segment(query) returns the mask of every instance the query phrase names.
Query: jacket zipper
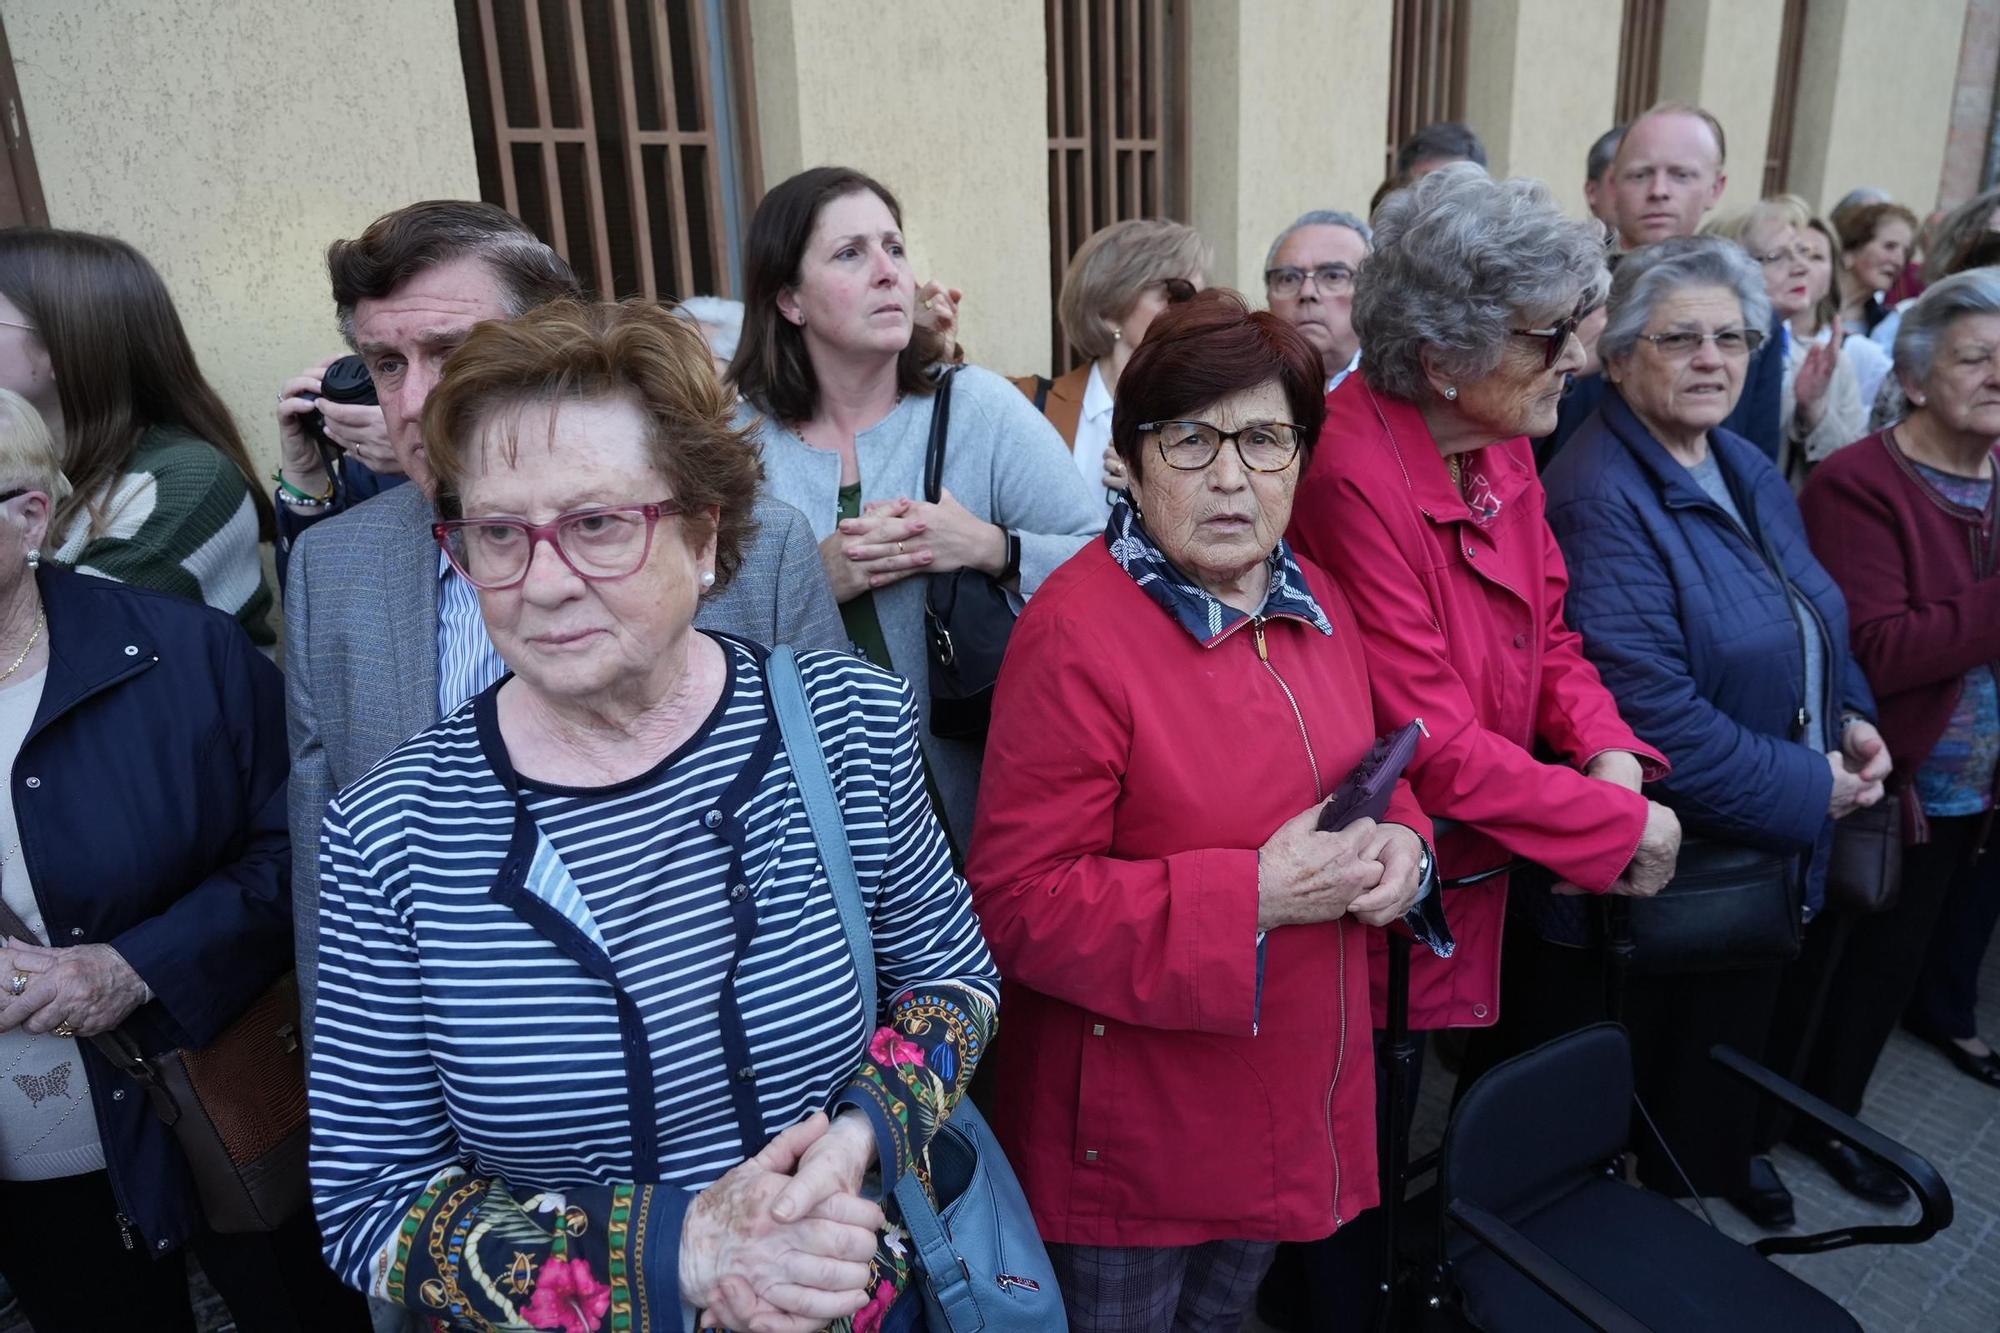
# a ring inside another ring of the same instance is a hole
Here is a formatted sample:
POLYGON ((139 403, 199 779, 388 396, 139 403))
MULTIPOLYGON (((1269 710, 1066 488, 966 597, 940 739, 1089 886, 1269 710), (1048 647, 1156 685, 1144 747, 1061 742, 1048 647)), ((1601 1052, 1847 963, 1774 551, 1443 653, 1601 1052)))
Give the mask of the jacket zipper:
MULTIPOLYGON (((1348 1033, 1348 1012, 1346 992, 1345 916, 1335 920, 1337 935, 1337 993, 1339 1000, 1339 1031, 1335 1067, 1325 1098, 1324 1122, 1333 1165, 1333 1207, 1335 1228, 1343 1224, 1340 1209, 1342 1167, 1332 1122, 1332 1104, 1342 1074, 1348 1033)), ((1291 707, 1308 760, 1317 802, 1325 798, 1324 788, 1310 738, 1295 696, 1287 683, 1270 661, 1264 629, 1265 617, 1252 618, 1253 639, 1260 663, 1282 691, 1291 707)))

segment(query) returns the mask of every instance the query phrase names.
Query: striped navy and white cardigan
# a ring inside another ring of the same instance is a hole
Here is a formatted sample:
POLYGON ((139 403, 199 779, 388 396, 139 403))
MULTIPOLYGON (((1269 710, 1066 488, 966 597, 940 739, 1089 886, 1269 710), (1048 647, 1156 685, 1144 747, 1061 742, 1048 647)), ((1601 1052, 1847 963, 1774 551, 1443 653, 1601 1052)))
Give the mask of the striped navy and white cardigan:
MULTIPOLYGON (((854 1104, 875 1123, 885 1177, 922 1166, 922 1149, 966 1085, 991 1033, 998 978, 925 792, 913 699, 901 679, 841 653, 803 653, 799 663, 874 927, 880 994, 864 1007, 828 883, 763 684, 764 649, 720 636, 730 675, 715 713, 680 751, 643 779, 658 799, 591 799, 581 825, 541 824, 550 796, 515 777, 496 723, 497 684, 403 745, 329 805, 322 836, 318 1008, 310 1077, 313 1194, 330 1261, 346 1281, 378 1296, 471 1327, 537 1326, 562 1307, 612 1313, 612 1327, 679 1328, 677 1252, 683 1213, 694 1195, 808 1112, 854 1104), (617 922, 618 959, 578 883, 601 884, 607 858, 659 875, 641 920, 617 922), (578 864, 566 868, 550 830, 578 864)), ((871 1294, 885 1308, 905 1286, 901 1246, 884 1244, 871 1294)))

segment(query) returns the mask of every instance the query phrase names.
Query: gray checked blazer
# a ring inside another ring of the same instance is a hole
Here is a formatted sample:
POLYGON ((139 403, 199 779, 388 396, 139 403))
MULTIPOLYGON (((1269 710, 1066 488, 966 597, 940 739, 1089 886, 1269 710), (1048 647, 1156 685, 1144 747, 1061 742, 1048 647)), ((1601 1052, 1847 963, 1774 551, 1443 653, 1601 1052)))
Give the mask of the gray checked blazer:
MULTIPOLYGON (((316 981, 318 846, 325 805, 406 739, 438 721, 437 682, 438 549, 431 536, 432 506, 417 486, 404 484, 313 526, 301 536, 292 554, 284 603, 286 670, 291 759, 289 822, 293 844, 295 936, 301 1005, 309 1026, 316 981)), ((758 527, 733 581, 701 605, 695 625, 767 643, 848 651, 850 645, 808 522, 796 509, 761 493, 753 511, 758 527)))

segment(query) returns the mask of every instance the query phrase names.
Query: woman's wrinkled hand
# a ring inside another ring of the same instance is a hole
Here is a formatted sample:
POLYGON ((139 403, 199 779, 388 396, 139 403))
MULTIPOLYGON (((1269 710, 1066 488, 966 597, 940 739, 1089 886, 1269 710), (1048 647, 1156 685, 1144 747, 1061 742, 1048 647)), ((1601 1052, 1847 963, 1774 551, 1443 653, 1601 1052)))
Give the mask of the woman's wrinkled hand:
POLYGON ((1382 877, 1377 886, 1359 895, 1348 904, 1348 913, 1370 926, 1385 926, 1401 919, 1419 900, 1424 884, 1420 871, 1423 843, 1417 832, 1405 825, 1385 822, 1374 826, 1373 838, 1362 848, 1362 856, 1376 859, 1382 867, 1382 877))
POLYGON ((40 1036, 65 1025, 74 1036, 90 1037, 113 1029, 151 996, 146 984, 115 949, 105 943, 53 948, 24 943, 10 937, 0 942, 0 1033, 20 1029, 40 1036), (20 995, 13 995, 11 983, 19 975, 28 979, 20 995))
POLYGON ((1344 914, 1358 897, 1383 883, 1385 868, 1381 860, 1366 850, 1377 845, 1375 822, 1364 817, 1338 832, 1321 832, 1317 827, 1321 806, 1315 804, 1280 826, 1258 852, 1258 930, 1265 931, 1283 926, 1333 921, 1344 914))
POLYGON ((998 575, 1006 564, 1007 541, 1003 530, 968 511, 946 488, 936 504, 904 498, 870 503, 857 518, 845 520, 821 548, 839 601, 898 581, 918 572, 946 573, 968 568, 998 575), (831 552, 848 561, 850 569, 834 571, 831 552), (856 589, 843 596, 843 585, 856 589))
POLYGON ((1843 818, 1857 810, 1875 805, 1884 797, 1884 787, 1880 780, 1869 781, 1852 769, 1846 756, 1840 751, 1829 751, 1826 755, 1833 779, 1828 805, 1829 816, 1836 820, 1843 818))
POLYGON ((809 1151, 827 1135, 831 1123, 818 1112, 780 1135, 695 1198, 684 1219, 678 1263, 682 1299, 708 1312, 703 1324, 758 1333, 807 1333, 862 1309, 883 1213, 874 1203, 848 1195, 832 1195, 809 1215, 790 1222, 779 1221, 773 1209, 809 1151))
POLYGON ((1614 894, 1643 898, 1655 895, 1672 879, 1682 839, 1682 831, 1677 816, 1668 808, 1656 802, 1648 801, 1646 823, 1639 843, 1625 871, 1608 891, 1614 894))
POLYGON ((782 1223, 808 1216, 836 1194, 859 1195, 868 1170, 876 1161, 878 1146, 871 1126, 864 1112, 849 1107, 836 1115, 829 1130, 804 1152, 792 1180, 774 1201, 773 1214, 782 1223))
POLYGON ((1587 777, 1617 785, 1634 792, 1639 792, 1643 784, 1643 768, 1638 756, 1624 750, 1607 750, 1593 757, 1583 770, 1587 777))

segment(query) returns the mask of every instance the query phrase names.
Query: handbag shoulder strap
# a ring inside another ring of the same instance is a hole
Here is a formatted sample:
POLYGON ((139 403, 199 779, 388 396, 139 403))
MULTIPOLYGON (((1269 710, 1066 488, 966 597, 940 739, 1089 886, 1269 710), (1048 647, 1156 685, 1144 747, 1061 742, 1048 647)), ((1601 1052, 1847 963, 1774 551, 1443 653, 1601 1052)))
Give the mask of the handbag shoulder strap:
POLYGON ((942 473, 948 432, 951 386, 957 367, 948 367, 941 373, 933 398, 933 409, 924 469, 924 497, 927 502, 936 503, 940 498, 942 473))
POLYGON ((781 644, 771 650, 766 667, 774 708, 818 850, 832 887, 840 919, 860 982, 864 1003, 872 1012, 879 1003, 871 932, 840 809, 792 647, 781 644))

